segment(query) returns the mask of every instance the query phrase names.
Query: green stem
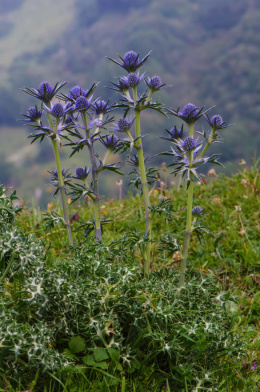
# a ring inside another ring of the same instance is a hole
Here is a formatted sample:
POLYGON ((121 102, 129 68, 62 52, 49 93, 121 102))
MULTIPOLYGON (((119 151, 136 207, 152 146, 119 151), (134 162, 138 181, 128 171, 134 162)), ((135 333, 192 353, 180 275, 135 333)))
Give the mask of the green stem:
POLYGON ((96 198, 92 198, 93 202, 94 215, 95 227, 95 233, 97 243, 102 241, 101 229, 100 212, 100 200, 99 196, 98 177, 97 166, 95 154, 94 147, 92 140, 90 140, 90 133, 88 129, 87 118, 86 114, 84 111, 82 114, 83 121, 88 139, 88 147, 90 155, 92 167, 92 171, 93 189, 95 197, 96 198))
POLYGON ((65 188, 63 179, 60 159, 58 147, 58 141, 55 137, 55 139, 52 139, 53 148, 56 162, 57 171, 59 183, 59 188, 61 193, 62 205, 63 209, 64 221, 66 226, 69 244, 73 246, 73 242, 70 224, 68 210, 67 202, 66 201, 65 188))
MULTIPOLYGON (((185 282, 185 278, 186 268, 188 257, 188 253, 190 240, 192 229, 192 211, 193 201, 194 179, 194 174, 190 173, 188 192, 187 205, 186 226, 184 242, 183 248, 182 257, 180 268, 180 272, 179 287, 183 287, 185 282)), ((190 169, 192 167, 193 159, 193 151, 190 151, 188 155, 189 157, 189 165, 190 169)), ((190 123, 189 132, 189 136, 193 138, 194 130, 194 125, 190 123)))
MULTIPOLYGON (((137 142, 134 144, 137 150, 139 163, 139 167, 143 192, 144 204, 145 208, 146 224, 146 234, 149 233, 149 239, 151 239, 151 235, 152 223, 149 209, 150 205, 149 191, 144 160, 143 148, 142 143, 141 134, 140 115, 140 111, 137 109, 135 109, 135 135, 137 142)), ((148 243, 145 249, 144 254, 144 273, 147 277, 150 273, 151 255, 151 243, 148 243)), ((137 103, 138 98, 137 93, 137 89, 133 87, 133 98, 137 103)))
POLYGON ((211 144, 213 140, 214 136, 214 132, 215 133, 212 129, 209 139, 208 138, 207 142, 202 150, 198 156, 197 159, 200 159, 204 154, 208 148, 211 144))

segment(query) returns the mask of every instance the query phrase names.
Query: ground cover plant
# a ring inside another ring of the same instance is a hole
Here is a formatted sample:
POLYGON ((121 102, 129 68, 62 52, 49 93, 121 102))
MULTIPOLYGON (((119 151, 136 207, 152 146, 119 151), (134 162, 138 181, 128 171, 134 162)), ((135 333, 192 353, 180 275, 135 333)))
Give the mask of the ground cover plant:
POLYGON ((158 76, 147 77, 139 72, 149 58, 150 53, 141 59, 132 50, 117 60, 110 59, 128 73, 110 85, 119 92, 119 101, 114 103, 93 98, 96 82, 88 90, 78 86, 72 87, 66 95, 62 89, 66 83, 56 84, 54 88, 47 82, 41 83, 38 89, 24 88, 25 92, 42 102, 41 107, 32 106, 25 116, 27 124, 33 127, 32 141, 52 142, 57 168, 50 171, 55 196, 60 194, 62 203, 50 206, 46 212, 15 207, 15 192, 9 196, 5 187, 1 188, 0 208, 1 218, 1 317, 2 321, 0 358, 1 386, 3 390, 66 391, 92 390, 109 391, 174 391, 211 391, 257 390, 259 386, 258 366, 259 362, 257 332, 260 324, 257 318, 259 295, 256 288, 259 281, 259 211, 256 207, 259 200, 259 169, 256 161, 251 170, 243 169, 233 178, 216 179, 216 172, 212 168, 206 176, 201 174, 205 164, 219 164, 217 155, 205 156, 205 152, 212 144, 221 142, 220 133, 229 126, 220 115, 208 116, 209 111, 189 103, 180 111, 165 107, 154 98, 154 94, 166 87, 158 76), (143 145, 145 138, 141 131, 144 110, 154 110, 160 115, 172 115, 186 124, 166 130, 166 152, 157 152, 168 162, 162 164, 162 170, 150 167, 151 158, 144 158, 143 145), (121 174, 119 163, 108 163, 113 153, 122 160, 126 154, 131 167, 130 182, 138 191, 124 200, 103 202, 98 188, 103 174, 111 171, 121 174), (63 145, 72 154, 82 154, 83 166, 77 168, 74 175, 60 166, 59 149, 63 145), (209 130, 196 131, 199 136, 194 137, 195 125, 203 118, 209 130), (99 141, 105 150, 102 159, 97 154, 96 146, 99 141), (172 186, 173 175, 177 175, 177 187, 172 186))

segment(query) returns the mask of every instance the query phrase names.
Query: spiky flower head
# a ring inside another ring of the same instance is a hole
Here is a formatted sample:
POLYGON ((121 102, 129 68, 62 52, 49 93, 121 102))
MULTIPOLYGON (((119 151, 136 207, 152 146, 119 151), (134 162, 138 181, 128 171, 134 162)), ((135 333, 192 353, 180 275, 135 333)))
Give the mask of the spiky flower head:
POLYGON ((193 138, 188 136, 189 137, 186 137, 184 141, 181 144, 183 149, 187 151, 191 151, 196 148, 196 144, 194 139, 193 138))
POLYGON ((134 121, 134 119, 132 120, 133 119, 128 120, 127 118, 120 118, 117 122, 116 127, 114 129, 115 131, 120 132, 128 132, 130 129, 134 121))
POLYGON ((192 210, 192 214, 195 216, 201 216, 203 215, 203 211, 200 206, 195 206, 192 210))
POLYGON ((218 130, 231 126, 231 124, 227 124, 227 123, 223 121, 222 117, 219 115, 214 115, 211 119, 207 116, 209 115, 205 115, 205 117, 207 121, 210 126, 214 131, 218 130))
POLYGON ((200 109, 193 104, 192 103, 188 103, 188 104, 184 106, 183 110, 180 112, 178 107, 177 111, 173 110, 167 109, 169 112, 175 116, 180 118, 188 124, 192 124, 199 120, 202 116, 206 114, 211 108, 210 108, 203 112, 203 108, 200 109))
POLYGON ((86 168, 81 167, 77 167, 75 171, 76 177, 77 179, 84 180, 86 179, 90 171, 90 169, 85 167, 86 168))
POLYGON ((26 119, 25 121, 28 122, 35 122, 39 123, 42 116, 42 110, 39 110, 35 104, 35 107, 33 107, 29 108, 26 115, 22 115, 27 118, 26 119))
POLYGON ((88 110, 88 109, 91 105, 90 99, 89 101, 86 97, 82 96, 79 96, 81 97, 77 98, 75 105, 75 109, 81 112, 88 110))
POLYGON ((129 86, 133 88, 138 86, 138 85, 143 79, 143 75, 139 76, 139 73, 130 73, 128 76, 128 82, 129 86))
POLYGON ((101 100, 97 100, 92 104, 92 108, 97 116, 101 115, 99 114, 104 114, 108 113, 113 110, 112 106, 109 106, 109 101, 105 102, 107 101, 101 100))
POLYGON ((55 105, 54 103, 52 110, 51 108, 50 114, 57 118, 59 118, 63 116, 65 112, 63 105, 60 103, 56 103, 55 105))
POLYGON ((126 52, 123 58, 120 55, 119 57, 121 60, 121 62, 119 62, 113 59, 108 57, 108 59, 112 61, 120 66, 125 69, 128 73, 132 73, 136 72, 138 68, 142 66, 147 60, 149 57, 151 52, 149 52, 140 62, 139 59, 139 54, 133 51, 129 51, 127 52, 126 52))
POLYGON ((161 80, 159 76, 154 76, 151 78, 148 77, 146 81, 145 79, 145 82, 150 90, 153 92, 160 90, 166 84, 162 84, 161 80))
POLYGON ((58 83, 57 82, 53 88, 50 83, 46 81, 44 82, 43 82, 39 85, 38 89, 33 89, 25 88, 21 89, 28 94, 42 101, 46 104, 49 105, 52 99, 57 93, 66 83, 67 82, 58 83))
POLYGON ((115 135, 109 135, 104 138, 100 138, 100 140, 105 147, 110 150, 113 151, 118 147, 119 143, 119 138, 115 135))
POLYGON ((75 100, 81 96, 85 96, 87 92, 87 91, 83 89, 79 86, 77 86, 79 85, 72 87, 69 92, 68 94, 68 98, 75 100))
POLYGON ((122 93, 126 94, 130 87, 128 80, 128 78, 124 76, 125 77, 121 77, 118 79, 118 83, 110 82, 116 87, 111 89, 117 91, 118 91, 122 93))
POLYGON ((168 134, 171 137, 167 138, 162 137, 162 139, 169 140, 174 142, 184 137, 187 132, 187 131, 185 132, 182 125, 181 129, 179 129, 175 126, 171 129, 169 130, 165 129, 168 134))

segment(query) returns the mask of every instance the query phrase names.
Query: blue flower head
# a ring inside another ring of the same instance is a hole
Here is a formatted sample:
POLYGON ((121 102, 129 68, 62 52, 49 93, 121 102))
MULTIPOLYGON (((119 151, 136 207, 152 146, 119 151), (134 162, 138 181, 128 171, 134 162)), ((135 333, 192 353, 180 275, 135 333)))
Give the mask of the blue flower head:
POLYGON ((203 213, 204 209, 203 211, 200 206, 195 206, 192 210, 192 214, 195 216, 200 216, 204 215, 203 213))
POLYGON ((193 104, 192 103, 188 103, 188 104, 184 106, 183 110, 180 112, 178 107, 177 111, 173 110, 167 109, 169 112, 175 116, 180 118, 188 124, 192 124, 199 120, 202 116, 206 114, 211 108, 203 112, 203 108, 200 109, 193 104))
POLYGON ((166 84, 162 84, 161 80, 159 76, 154 76, 151 78, 148 77, 146 81, 145 79, 145 82, 150 90, 153 92, 160 90, 166 84))
POLYGON ((133 88, 137 86, 138 86, 138 85, 143 79, 143 75, 139 76, 139 73, 130 73, 128 76, 128 82, 129 86, 133 88))
POLYGON ((77 167, 75 172, 76 176, 77 179, 84 180, 86 179, 90 171, 90 168, 77 167))
POLYGON ((82 96, 79 96, 81 97, 77 98, 75 105, 75 109, 81 112, 88 110, 88 109, 91 105, 90 99, 89 101, 86 97, 82 96))
POLYGON ((185 132, 182 125, 181 129, 179 129, 175 126, 171 129, 169 130, 165 129, 167 133, 168 133, 170 137, 168 138, 162 137, 162 139, 169 140, 174 142, 184 137, 187 132, 187 131, 185 132))
POLYGON ((131 120, 133 119, 128 120, 127 118, 120 118, 117 123, 115 128, 113 128, 115 131, 120 132, 128 132, 130 129, 135 119, 131 120))
POLYGON ((115 135, 109 135, 104 138, 100 138, 100 140, 105 147, 110 150, 113 151, 118 147, 119 143, 119 138, 115 135))
POLYGON ((149 52, 140 62, 139 59, 139 54, 133 51, 129 51, 124 55, 123 59, 120 55, 119 57, 121 60, 121 62, 119 62, 113 59, 108 57, 108 59, 112 61, 120 66, 125 69, 128 73, 132 73, 136 72, 138 68, 139 68, 146 62, 149 57, 151 52, 149 52))
POLYGON ((116 83, 110 82, 116 87, 111 89, 118 91, 125 94, 129 90, 130 86, 127 77, 121 77, 118 79, 118 83, 116 83))
POLYGON ((200 149, 202 142, 200 143, 198 143, 198 139, 196 140, 192 137, 189 136, 185 138, 184 141, 180 141, 180 144, 183 150, 188 152, 194 150, 195 150, 194 152, 198 151, 200 149))
POLYGON ((57 83, 53 88, 49 82, 45 81, 46 82, 42 82, 39 86, 38 89, 33 89, 25 88, 21 89, 28 94, 38 99, 39 99, 46 104, 47 104, 48 106, 52 99, 57 93, 66 83, 67 82, 57 83))
POLYGON ((83 89, 79 86, 78 85, 73 87, 72 87, 69 92, 68 94, 68 98, 74 100, 75 100, 81 96, 85 96, 87 92, 87 91, 83 89))
POLYGON ((205 115, 205 117, 207 121, 210 126, 214 131, 229 127, 232 124, 227 124, 227 123, 223 121, 222 117, 219 115, 214 115, 211 119, 207 116, 209 115, 205 115))
POLYGON ((65 112, 63 105, 61 103, 57 103, 55 104, 54 105, 52 109, 51 108, 50 114, 57 118, 59 118, 63 116, 65 112))
POLYGON ((33 107, 29 108, 26 115, 22 115, 27 118, 26 119, 25 121, 28 122, 35 122, 39 123, 42 116, 42 110, 38 110, 37 106, 35 104, 35 107, 33 107))
POLYGON ((99 114, 104 114, 108 113, 113 110, 112 106, 109 106, 109 101, 105 102, 107 101, 101 100, 97 100, 92 104, 92 108, 97 116, 101 115, 99 114))

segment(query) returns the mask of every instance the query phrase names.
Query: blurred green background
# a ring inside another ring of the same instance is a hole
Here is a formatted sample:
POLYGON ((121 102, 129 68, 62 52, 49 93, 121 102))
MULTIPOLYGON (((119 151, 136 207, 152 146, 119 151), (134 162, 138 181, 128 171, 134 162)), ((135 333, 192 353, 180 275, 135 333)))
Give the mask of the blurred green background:
MULTIPOLYGON (((43 208, 52 199, 47 170, 55 170, 51 144, 46 140, 41 144, 30 145, 28 128, 23 125, 21 113, 26 113, 28 108, 36 103, 34 99, 21 91, 21 87, 37 88, 42 81, 49 81, 53 86, 56 82, 69 81, 62 91, 66 93, 76 83, 87 89, 96 81, 100 81, 94 97, 111 98, 111 103, 118 98, 117 94, 106 88, 114 78, 124 75, 124 70, 107 60, 106 56, 116 58, 129 50, 139 52, 141 58, 152 50, 150 59, 143 68, 148 76, 159 75, 163 82, 173 86, 156 94, 169 108, 176 109, 190 102, 202 108, 216 105, 211 114, 221 114, 224 120, 235 125, 223 131, 225 144, 214 146, 214 152, 222 152, 221 162, 230 170, 232 164, 236 165, 240 159, 245 159, 250 166, 254 155, 260 154, 256 147, 260 144, 259 122, 260 118, 260 4, 259 0, 103 0, 0 0, 0 84, 1 88, 0 103, 0 183, 17 188, 19 196, 29 204, 36 197, 43 208)), ((147 112, 142 115, 143 134, 147 134, 144 140, 146 155, 152 155, 169 148, 167 141, 160 140, 165 128, 170 128, 177 123, 172 115, 167 119, 157 113, 147 112)), ((62 155, 65 169, 88 165, 87 149, 79 153, 72 161, 68 161, 69 149, 63 148, 62 155)), ((101 192, 108 197, 118 195, 117 176, 102 175, 101 192)), ((201 131, 201 126, 208 127, 206 123, 198 123, 197 130, 201 131)), ((155 164, 165 160, 158 158, 155 164)), ((124 180, 124 189, 128 180, 124 180)))

